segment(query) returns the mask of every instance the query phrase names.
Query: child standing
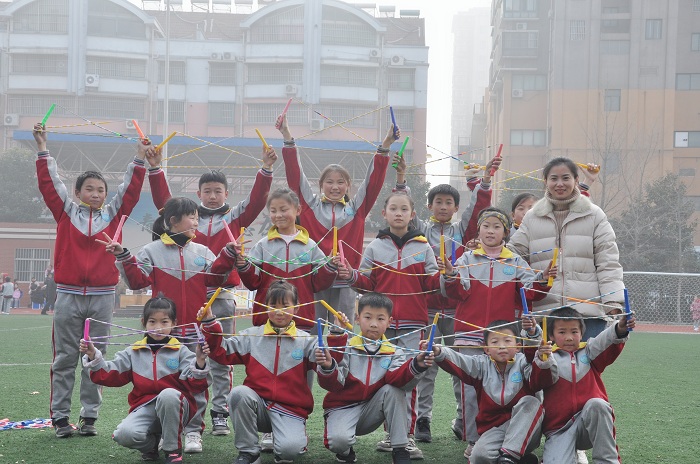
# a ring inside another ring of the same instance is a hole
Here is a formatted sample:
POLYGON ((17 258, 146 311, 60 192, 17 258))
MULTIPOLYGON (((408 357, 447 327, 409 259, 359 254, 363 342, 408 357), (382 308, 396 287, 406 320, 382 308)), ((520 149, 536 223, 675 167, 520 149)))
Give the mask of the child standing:
POLYGON ((465 356, 447 347, 433 346, 436 362, 441 368, 458 377, 475 388, 478 403, 477 428, 480 435, 469 457, 470 464, 538 464, 538 458, 531 453, 540 445, 541 428, 544 412, 541 402, 533 394, 537 391, 529 387, 528 379, 535 365, 545 373, 554 366, 551 343, 540 346, 533 361, 519 350, 516 333, 520 332, 530 346, 539 346, 541 333, 533 318, 523 318, 523 330, 518 332, 516 324, 503 320, 498 320, 490 322, 483 334, 485 342, 484 355, 465 356))
POLYGON ((548 330, 554 342, 552 357, 559 367, 558 374, 544 372, 539 375, 533 375, 533 390, 544 389, 544 406, 547 413, 541 427, 546 437, 542 462, 551 463, 576 462, 576 450, 592 449, 594 463, 620 463, 616 444, 613 413, 601 375, 604 369, 615 361, 621 353, 630 331, 635 327, 635 316, 621 316, 619 321, 585 343, 581 343, 585 325, 582 315, 570 307, 563 307, 550 312, 548 324, 548 330))
MULTIPOLYGON (((271 147, 263 151, 262 158, 263 166, 258 172, 251 191, 248 197, 233 207, 226 203, 229 194, 227 179, 223 173, 215 170, 202 174, 199 180, 197 195, 201 202, 198 208, 199 220, 196 234, 192 241, 206 246, 215 254, 220 253, 229 241, 228 230, 238 239, 240 227, 249 227, 256 219, 265 206, 265 200, 268 194, 272 180, 273 166, 278 157, 271 147)), ((211 411, 213 435, 228 435, 230 431, 227 421, 226 399, 233 383, 233 372, 231 366, 223 366, 212 360, 211 365, 212 380, 211 411)), ((235 333, 235 303, 233 289, 240 284, 240 278, 234 268, 222 286, 225 291, 220 292, 212 306, 213 313, 218 317, 225 333, 235 333)), ((160 167, 162 155, 159 150, 154 157, 146 158, 151 166, 148 177, 156 207, 160 210, 172 195, 163 171, 160 167)), ((218 288, 210 286, 207 290, 207 298, 211 298, 218 288)))
POLYGON ((0 306, 2 314, 10 314, 10 310, 14 291, 14 286, 10 278, 12 277, 6 276, 3 283, 0 286, 0 306))
MULTIPOLYGON (((268 196, 267 206, 273 227, 268 231, 267 236, 260 240, 249 252, 246 260, 243 255, 238 255, 236 264, 243 283, 248 289, 257 291, 253 308, 253 324, 257 326, 264 325, 268 319, 267 310, 262 305, 266 300, 266 294, 271 283, 279 279, 289 279, 297 287, 300 306, 298 313, 300 318, 296 319, 297 326, 305 330, 312 330, 314 323, 314 309, 311 304, 314 298, 314 294, 330 287, 337 277, 337 266, 328 260, 316 242, 311 239, 307 230, 295 223, 301 211, 299 197, 289 189, 277 189, 268 196)), ((339 258, 335 257, 334 262, 339 264, 339 258)))
POLYGON ((700 331, 700 294, 695 296, 695 298, 691 304, 690 308, 694 325, 694 331, 700 331))
MULTIPOLYGON (((398 127, 395 135, 393 124, 373 158, 365 179, 352 199, 348 196, 351 189, 351 175, 345 168, 337 164, 328 165, 321 172, 319 180, 320 195, 316 194, 303 171, 301 161, 285 115, 278 118, 277 126, 284 138, 283 156, 285 163, 286 176, 290 188, 297 194, 301 201, 301 211, 300 222, 308 231, 310 237, 318 243, 321 250, 325 255, 331 256, 333 247, 333 228, 338 227, 338 240, 347 243, 345 257, 353 268, 357 268, 360 262, 365 228, 365 221, 378 197, 384 181, 389 160, 390 145, 401 136, 398 127)), ((354 316, 356 295, 346 282, 338 281, 332 287, 315 293, 314 300, 326 300, 329 305, 343 313, 350 319, 354 316)), ((320 317, 328 320, 328 311, 318 302, 315 308, 315 320, 320 317)))
MULTIPOLYGON (((69 420, 76 368, 79 358, 79 340, 83 332, 84 321, 88 318, 104 322, 92 325, 91 335, 108 336, 114 305, 114 295, 119 273, 94 237, 104 234, 114 235, 122 216, 129 215, 137 204, 145 175, 144 159, 152 146, 147 140, 137 143, 137 156, 127 168, 123 182, 110 202, 105 204, 108 189, 105 179, 99 172, 88 171, 77 177, 74 193, 79 203, 72 201, 68 190, 60 178, 56 162, 47 149, 47 134, 42 123, 34 125, 33 135, 38 147, 36 163, 39 189, 46 204, 58 224, 54 258, 57 289, 52 335, 53 361, 51 369, 51 414, 57 438, 70 437, 75 431, 69 420)), ((80 397, 81 405, 79 433, 84 436, 96 435, 95 423, 102 400, 99 387, 91 382, 86 372, 81 375, 80 397)), ((100 343, 96 346, 105 355, 107 346, 100 343)))
POLYGON ((151 299, 145 304, 141 322, 146 331, 146 337, 128 348, 115 354, 114 361, 106 361, 90 340, 80 340, 80 352, 84 353, 83 365, 95 384, 117 388, 133 382, 133 389, 129 395, 129 414, 117 427, 112 438, 120 445, 141 451, 143 461, 157 461, 159 456, 159 441, 162 436, 166 464, 182 462, 182 431, 196 409, 194 394, 206 391, 208 368, 206 356, 209 350, 207 344, 197 345, 196 356, 184 345, 170 335, 177 322, 175 305, 172 300, 161 296, 151 299))
POLYGON ((234 464, 259 464, 261 448, 258 442, 258 432, 274 433, 274 463, 291 462, 307 449, 306 421, 314 406, 312 394, 307 381, 307 372, 317 370, 315 350, 317 346, 317 338, 297 328, 293 318, 300 307, 296 287, 285 281, 275 281, 270 284, 266 292, 265 306, 272 309, 264 325, 250 328, 233 337, 225 338, 221 334, 221 326, 215 319, 210 309, 200 312, 204 334, 211 349, 210 357, 222 364, 245 364, 246 375, 243 385, 234 387, 229 396, 229 406, 234 430, 235 446, 239 453, 234 464))
POLYGON ((392 448, 393 464, 408 464, 411 456, 406 448, 408 444, 408 432, 406 418, 405 391, 413 388, 424 371, 432 364, 432 357, 422 353, 408 361, 402 350, 389 343, 384 334, 391 323, 393 303, 387 296, 376 293, 367 293, 359 299, 357 319, 362 332, 348 341, 347 335, 332 329, 327 339, 328 347, 341 353, 342 359, 338 364, 332 363, 328 350, 316 349, 317 362, 322 368, 319 372, 319 384, 329 392, 323 402, 325 423, 324 444, 330 451, 335 453, 337 462, 355 463, 357 459, 353 446, 356 441, 356 436, 370 433, 386 422, 392 448))

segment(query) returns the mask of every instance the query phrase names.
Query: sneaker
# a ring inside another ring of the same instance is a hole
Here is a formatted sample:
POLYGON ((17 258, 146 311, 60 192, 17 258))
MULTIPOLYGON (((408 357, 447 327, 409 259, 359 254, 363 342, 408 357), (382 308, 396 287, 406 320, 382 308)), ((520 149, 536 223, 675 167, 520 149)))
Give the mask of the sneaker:
POLYGON ((159 460, 159 442, 161 438, 160 435, 155 435, 155 444, 153 449, 147 452, 142 453, 141 458, 142 461, 155 461, 159 460))
POLYGON ((275 455, 274 458, 274 463, 277 464, 293 464, 294 462, 293 460, 289 460, 283 459, 278 455, 275 455))
POLYGON ((534 454, 530 453, 526 453, 522 458, 521 457, 520 464, 540 464, 539 458, 534 454))
POLYGON ((397 448, 392 450, 392 464, 409 464, 411 459, 409 451, 405 448, 397 448))
POLYGON ((468 459, 469 459, 472 453, 475 443, 476 442, 469 442, 469 443, 466 449, 465 448, 464 457, 468 459))
POLYGON ((240 452, 240 453, 235 460, 233 464, 260 464, 261 460, 260 459, 260 454, 253 454, 245 452, 240 452))
POLYGON ((166 452, 166 455, 165 464, 180 463, 184 462, 183 461, 182 453, 178 451, 174 451, 176 452, 166 452))
POLYGON ((353 463, 357 462, 357 459, 356 454, 353 448, 354 447, 351 447, 346 455, 336 454, 336 459, 338 462, 345 463, 353 463))
POLYGON ((576 450, 576 464, 587 464, 589 463, 585 450, 576 450))
POLYGON ((261 436, 260 443, 261 451, 264 452, 272 452, 274 448, 274 438, 272 433, 263 433, 262 438, 261 436))
POLYGON ((420 442, 431 443, 432 439, 430 425, 430 421, 426 416, 417 420, 416 424, 416 428, 415 439, 420 442))
POLYGON ((518 464, 520 461, 514 457, 506 453, 501 452, 498 458, 497 463, 498 464, 518 464))
POLYGON ((68 422, 68 418, 62 418, 57 420, 53 423, 55 430, 55 436, 58 438, 67 438, 72 436, 75 432, 75 428, 68 422))
POLYGON ((423 453, 416 445, 414 437, 409 437, 409 442, 405 449, 409 452, 410 460, 421 460, 424 458, 423 453))
POLYGON ((201 434, 197 432, 190 432, 186 434, 184 452, 187 453, 201 453, 203 449, 202 446, 202 441, 201 434))
POLYGON ((462 431, 463 427, 463 425, 462 421, 457 419, 453 419, 451 424, 451 428, 454 434, 458 440, 462 441, 464 440, 462 431))
POLYGON ((78 428, 80 436, 97 436, 97 430, 94 424, 95 424, 96 418, 88 418, 80 417, 79 424, 79 428, 78 428))
POLYGON ((379 441, 376 446, 376 450, 378 451, 385 452, 393 452, 391 445, 390 437, 389 433, 386 433, 385 436, 384 440, 379 441))
POLYGON ((228 415, 211 411, 212 421, 212 435, 218 436, 229 435, 231 432, 227 420, 228 415))

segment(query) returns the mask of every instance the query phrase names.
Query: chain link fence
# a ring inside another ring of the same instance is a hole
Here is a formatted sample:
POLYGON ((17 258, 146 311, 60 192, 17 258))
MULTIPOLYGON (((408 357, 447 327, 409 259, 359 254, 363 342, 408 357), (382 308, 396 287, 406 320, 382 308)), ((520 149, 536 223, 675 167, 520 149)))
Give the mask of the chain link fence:
POLYGON ((673 325, 677 326, 692 324, 690 306, 695 296, 700 294, 700 274, 641 272, 624 272, 624 281, 629 294, 631 308, 636 314, 638 323, 645 324, 673 325))

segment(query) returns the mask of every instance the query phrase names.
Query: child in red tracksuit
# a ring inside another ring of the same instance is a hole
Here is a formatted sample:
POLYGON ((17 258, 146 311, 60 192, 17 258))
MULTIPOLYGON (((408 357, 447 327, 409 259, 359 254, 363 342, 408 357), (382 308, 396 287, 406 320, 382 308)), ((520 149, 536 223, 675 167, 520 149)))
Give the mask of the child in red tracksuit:
POLYGON ((112 438, 120 445, 141 451, 143 461, 156 461, 159 457, 159 443, 161 435, 166 464, 182 462, 182 431, 196 410, 195 394, 206 391, 208 383, 207 344, 197 345, 196 355, 170 334, 177 321, 174 301, 164 297, 151 298, 145 305, 142 317, 142 325, 147 332, 144 339, 117 353, 113 361, 106 361, 89 340, 80 340, 80 350, 83 354, 83 366, 95 384, 117 388, 133 382, 133 388, 128 397, 129 414, 117 427, 112 438))

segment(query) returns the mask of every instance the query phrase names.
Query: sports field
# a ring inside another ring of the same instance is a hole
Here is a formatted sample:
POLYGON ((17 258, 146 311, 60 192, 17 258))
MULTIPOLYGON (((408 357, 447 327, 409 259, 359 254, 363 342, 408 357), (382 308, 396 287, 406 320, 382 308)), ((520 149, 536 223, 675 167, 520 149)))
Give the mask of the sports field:
MULTIPOLYGON (((615 409, 618 443, 623 461, 630 463, 671 463, 700 462, 700 334, 664 334, 635 332, 620 358, 603 374, 611 401, 615 409)), ((27 315, 0 316, 0 417, 16 421, 38 418, 47 418, 49 406, 49 366, 51 359, 51 329, 49 316, 27 315)), ((104 389, 104 401, 97 424, 99 436, 87 438, 77 436, 61 440, 55 438, 52 429, 0 431, 0 463, 84 464, 91 463, 133 463, 141 461, 139 453, 118 446, 110 438, 115 426, 127 415, 128 407, 126 399, 130 387, 104 389)), ((450 421, 454 415, 454 402, 447 374, 440 372, 436 387, 436 402, 432 426, 433 443, 420 445, 426 462, 445 463, 466 463, 462 456, 465 444, 456 440, 450 430, 450 421)), ((315 387, 316 408, 308 423, 309 452, 297 462, 332 463, 336 459, 322 444, 323 422, 321 413, 322 389, 315 387)), ((215 437, 205 432, 203 454, 185 455, 185 463, 231 463, 236 455, 232 437, 215 437)), ((356 449, 359 463, 391 463, 390 454, 374 452, 374 445, 383 436, 379 431, 369 436, 360 437, 356 449)), ((114 319, 116 324, 134 327, 139 323, 136 319, 114 319)), ((79 401, 75 388, 72 421, 78 421, 79 401)), ((139 338, 135 336, 112 340, 127 343, 139 338)), ((236 383, 241 383, 243 370, 237 367, 236 383)), ((262 462, 273 463, 273 455, 265 455, 262 462)), ((112 354, 124 347, 114 346, 109 348, 112 354)), ((241 320, 238 329, 242 329, 247 323, 241 320)))

